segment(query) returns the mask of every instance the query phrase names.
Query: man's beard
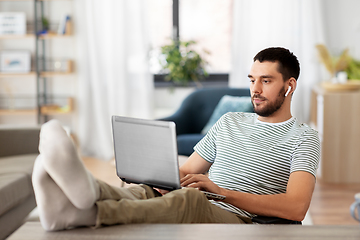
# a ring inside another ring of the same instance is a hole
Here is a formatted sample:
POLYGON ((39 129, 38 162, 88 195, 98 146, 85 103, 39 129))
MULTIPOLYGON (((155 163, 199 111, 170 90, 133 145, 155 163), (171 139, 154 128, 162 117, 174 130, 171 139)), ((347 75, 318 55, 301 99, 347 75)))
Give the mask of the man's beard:
POLYGON ((255 113, 262 117, 268 117, 275 113, 278 109, 280 109, 285 99, 285 88, 282 88, 279 93, 278 98, 274 101, 276 102, 268 102, 269 101, 265 98, 257 94, 255 94, 251 97, 252 101, 253 109, 255 113), (267 101, 267 104, 264 108, 260 109, 256 109, 256 107, 254 103, 254 98, 259 98, 259 99, 267 101))

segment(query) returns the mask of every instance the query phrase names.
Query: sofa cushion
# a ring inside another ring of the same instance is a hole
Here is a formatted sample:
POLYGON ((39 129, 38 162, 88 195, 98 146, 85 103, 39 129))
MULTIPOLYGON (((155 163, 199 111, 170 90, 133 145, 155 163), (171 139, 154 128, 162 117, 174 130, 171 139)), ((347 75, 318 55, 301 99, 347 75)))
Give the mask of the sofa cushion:
POLYGON ((35 160, 38 155, 39 154, 24 154, 26 155, 21 155, 6 157, 1 157, 0 160, 0 174, 9 173, 25 173, 31 176, 32 171, 34 163, 35 160))
POLYGON ((32 189, 31 178, 29 174, 25 173, 2 173, 0 176, 0 215, 1 215, 26 200, 32 193, 32 189))
POLYGON ((209 120, 201 132, 202 134, 206 134, 210 129, 220 118, 220 117, 228 112, 252 112, 253 110, 252 104, 251 101, 251 97, 240 97, 234 96, 224 95, 220 100, 213 112, 209 120))

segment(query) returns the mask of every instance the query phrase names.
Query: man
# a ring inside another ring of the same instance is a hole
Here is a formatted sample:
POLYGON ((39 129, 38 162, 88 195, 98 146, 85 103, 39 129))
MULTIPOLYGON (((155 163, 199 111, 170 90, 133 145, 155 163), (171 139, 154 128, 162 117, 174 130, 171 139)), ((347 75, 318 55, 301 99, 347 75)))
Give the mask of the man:
POLYGON ((156 191, 145 185, 138 185, 128 188, 115 188, 95 179, 84 167, 73 145, 58 122, 51 121, 43 125, 40 136, 40 154, 35 163, 33 177, 33 183, 42 226, 47 230, 57 230, 80 226, 95 226, 132 223, 251 223, 251 217, 255 215, 272 216, 300 221, 304 218, 310 203, 315 183, 315 175, 319 160, 320 148, 317 132, 303 124, 299 124, 290 111, 291 97, 296 88, 300 69, 297 58, 285 48, 268 48, 258 53, 254 58, 254 62, 249 73, 251 97, 255 113, 227 113, 212 127, 208 133, 194 148, 194 152, 180 169, 181 184, 186 188, 159 196, 156 191), (201 189, 226 196, 223 201, 210 201, 197 189, 201 189), (202 173, 209 171, 208 177, 202 173))

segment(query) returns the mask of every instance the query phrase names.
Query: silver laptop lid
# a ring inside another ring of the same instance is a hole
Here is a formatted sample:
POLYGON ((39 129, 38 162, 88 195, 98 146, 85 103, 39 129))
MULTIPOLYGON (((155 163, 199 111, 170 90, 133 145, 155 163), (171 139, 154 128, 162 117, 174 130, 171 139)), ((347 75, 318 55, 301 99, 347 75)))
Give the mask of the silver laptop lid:
POLYGON ((180 184, 177 149, 176 134, 175 123, 162 121, 148 120, 124 117, 116 116, 112 116, 113 135, 117 174, 124 182, 133 183, 141 183, 161 189, 172 190, 181 188, 180 184))

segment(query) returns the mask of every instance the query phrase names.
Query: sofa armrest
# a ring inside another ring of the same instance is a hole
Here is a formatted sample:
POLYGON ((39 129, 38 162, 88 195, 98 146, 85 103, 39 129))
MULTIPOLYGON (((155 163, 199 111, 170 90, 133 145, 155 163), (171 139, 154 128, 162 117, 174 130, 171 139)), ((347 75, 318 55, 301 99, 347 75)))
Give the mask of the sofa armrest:
POLYGON ((39 141, 40 127, 0 127, 0 157, 12 156, 17 155, 26 154, 39 153, 38 150, 39 141))

